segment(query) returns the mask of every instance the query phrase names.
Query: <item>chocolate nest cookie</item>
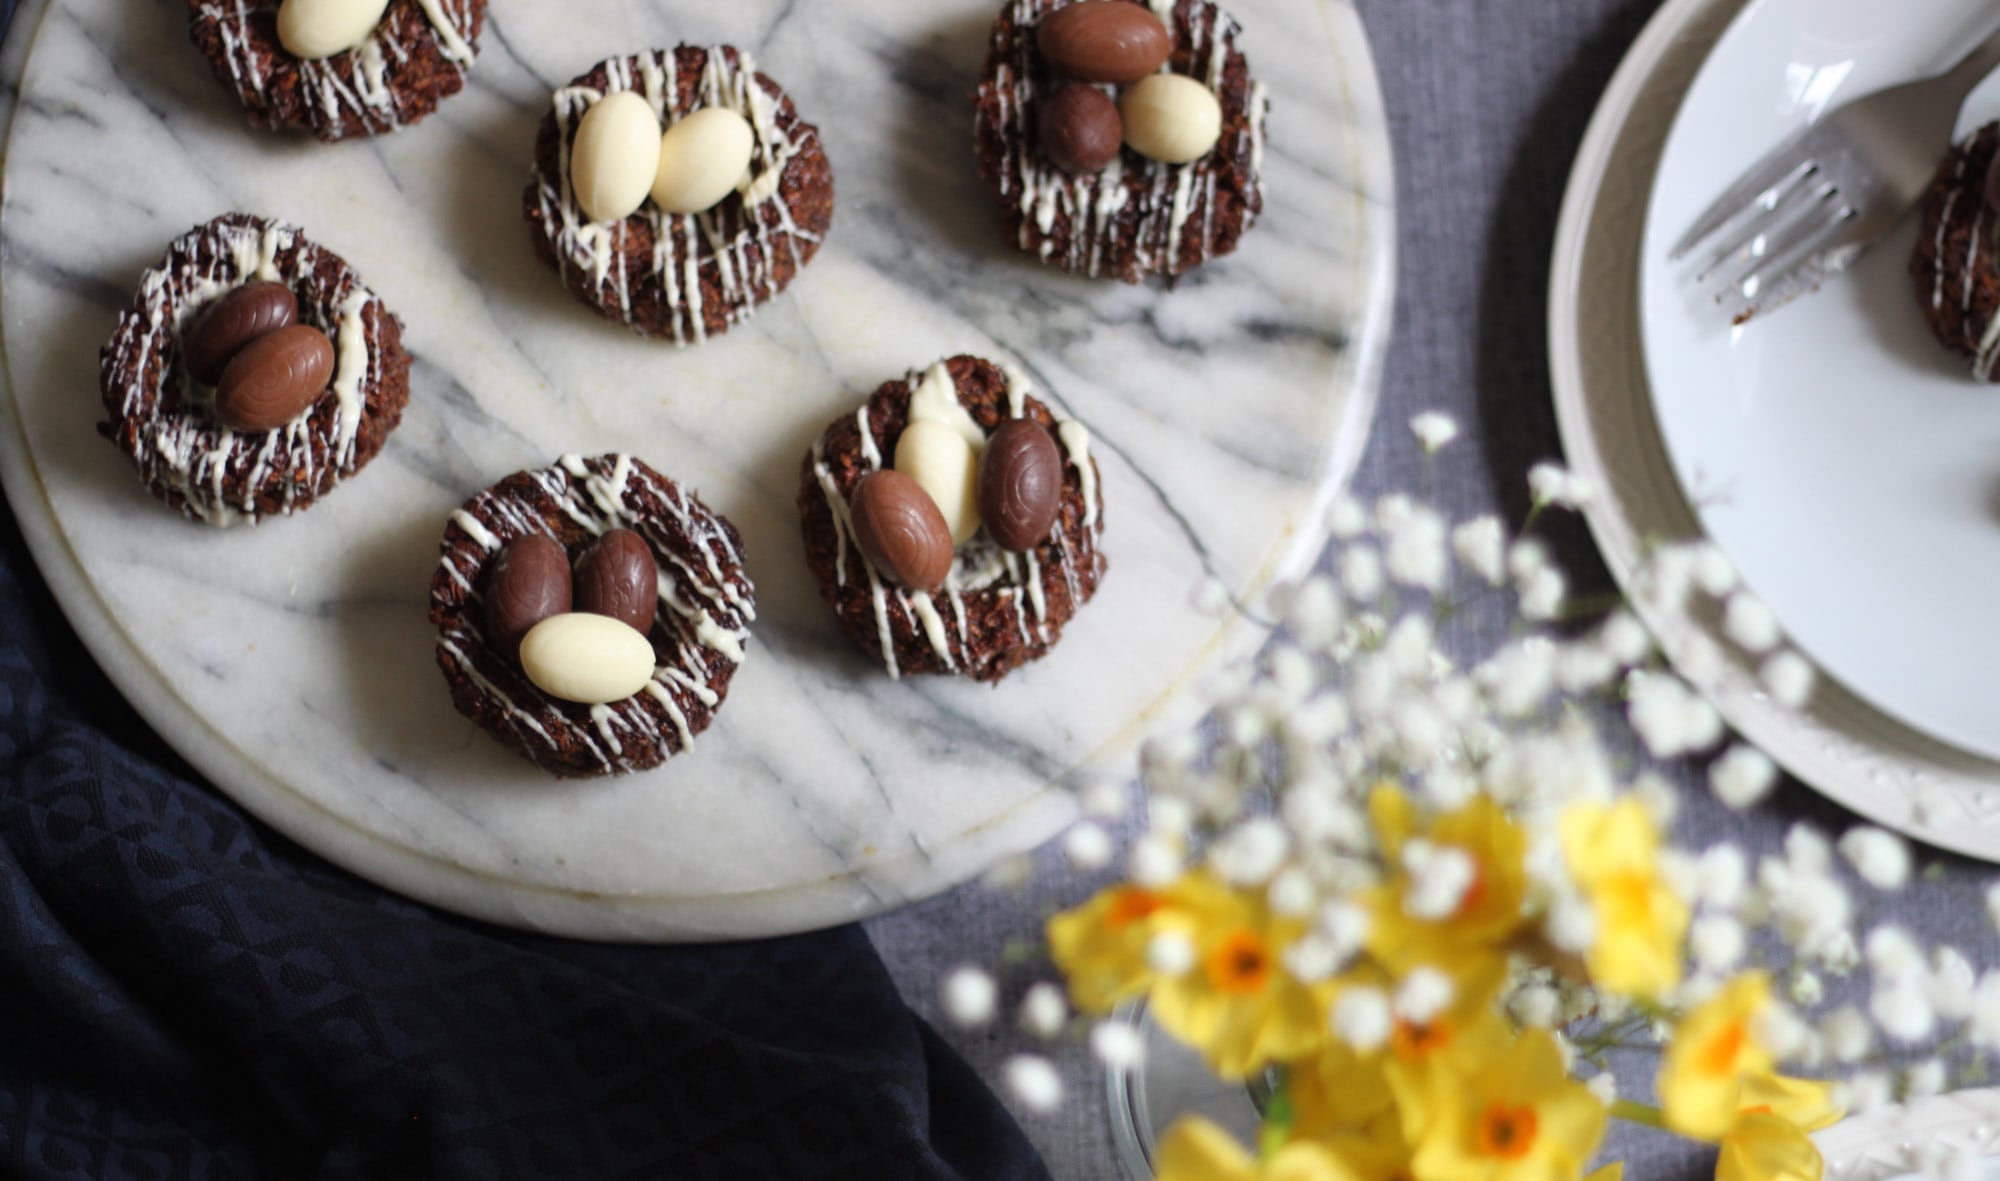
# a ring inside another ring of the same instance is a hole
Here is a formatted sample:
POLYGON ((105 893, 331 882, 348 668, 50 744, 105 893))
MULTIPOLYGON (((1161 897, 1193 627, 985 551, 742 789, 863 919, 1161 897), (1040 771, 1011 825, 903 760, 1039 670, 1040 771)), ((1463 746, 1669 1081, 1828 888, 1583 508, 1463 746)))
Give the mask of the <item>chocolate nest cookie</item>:
MULTIPOLYGON (((1241 28, 1231 16, 1207 0, 1154 0, 1150 10, 1166 22, 1171 38, 1165 69, 1203 83, 1220 104, 1220 132, 1213 148, 1187 164, 1172 164, 1146 158, 1129 146, 1115 149, 1102 169, 1074 175, 1053 163, 1044 140, 1041 106, 1067 83, 1037 47, 1037 25, 1073 0, 1011 0, 994 23, 983 78, 975 93, 975 145, 979 168, 998 200, 1005 230, 1022 251, 1067 271, 1137 283, 1150 275, 1177 276, 1233 251, 1263 209, 1262 164, 1267 96, 1236 44, 1241 28)), ((1144 12, 1147 0, 1128 0, 1144 12)))
POLYGON ((584 459, 568 455, 550 467, 516 473, 470 499, 450 518, 441 545, 442 557, 431 587, 429 618, 439 628, 435 654, 457 708, 512 750, 559 777, 591 777, 651 768, 689 747, 721 707, 744 651, 754 611, 754 587, 744 570, 742 541, 734 525, 666 477, 628 454, 584 459), (658 605, 645 637, 653 649, 655 669, 643 688, 620 701, 592 706, 559 699, 539 689, 515 659, 488 640, 485 597, 494 557, 514 539, 535 533, 552 537, 572 562, 599 536, 616 529, 630 530, 643 540, 656 565, 658 605))
POLYGON ((399 422, 408 398, 409 355, 401 347, 401 324, 343 259, 309 240, 295 225, 234 212, 197 227, 173 243, 161 264, 145 273, 133 305, 123 313, 100 357, 101 394, 109 418, 98 430, 130 457, 153 494, 192 520, 224 525, 302 510, 369 462, 399 422), (215 417, 216 391, 193 378, 183 335, 207 307, 244 284, 259 280, 284 284, 297 299, 297 321, 327 335, 337 359, 328 388, 302 415, 275 429, 249 433, 230 430, 215 417))
POLYGON ((961 355, 882 386, 858 411, 833 421, 803 460, 798 498, 807 561, 824 598, 856 645, 879 658, 890 674, 955 674, 995 683, 1018 666, 1047 654, 1077 610, 1092 597, 1107 569, 1101 546, 1104 515, 1097 468, 1089 454, 1088 433, 1080 423, 1059 419, 1028 393, 1024 379, 985 360, 961 355), (964 428, 990 440, 1009 421, 1024 418, 1060 441, 1060 489, 1052 525, 1041 542, 1021 551, 1003 549, 985 526, 951 550, 949 573, 935 594, 897 585, 865 554, 855 537, 853 501, 861 481, 883 468, 912 419, 913 396, 933 407, 956 405, 969 420, 964 428))
POLYGON ((1947 156, 1921 202, 1921 228, 1910 268, 1919 308, 1942 346, 1969 361, 1974 378, 1986 382, 2000 381, 2000 186, 2000 174, 1995 167, 2000 158, 2000 123, 1987 124, 1947 156))
POLYGON ((418 122, 460 89, 476 55, 487 0, 390 0, 375 28, 358 46, 323 58, 305 59, 288 50, 279 35, 279 0, 188 0, 191 38, 219 80, 236 94, 254 126, 266 129, 305 129, 328 143, 353 136, 384 134, 418 122))
POLYGON ((682 46, 603 62, 556 92, 535 144, 535 179, 524 192, 524 210, 538 257, 557 271, 573 296, 605 317, 646 335, 685 344, 721 334, 784 290, 817 251, 833 217, 833 177, 816 127, 800 117, 790 97, 745 54, 731 47, 682 46), (721 107, 740 114, 753 135, 748 180, 704 213, 669 213, 649 199, 628 217, 595 224, 580 206, 571 183, 571 150, 584 115, 606 95, 622 91, 641 93, 665 128, 699 109, 721 107))

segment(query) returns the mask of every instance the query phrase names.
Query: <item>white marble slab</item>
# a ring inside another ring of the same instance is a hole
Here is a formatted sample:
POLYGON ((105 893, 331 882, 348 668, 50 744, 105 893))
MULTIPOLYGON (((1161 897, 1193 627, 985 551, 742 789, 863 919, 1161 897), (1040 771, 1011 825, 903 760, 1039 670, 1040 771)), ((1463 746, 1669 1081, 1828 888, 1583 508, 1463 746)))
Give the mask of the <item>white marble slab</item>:
POLYGON ((1244 596, 1309 563, 1321 547, 1320 505, 1359 454, 1386 327, 1391 246, 1386 139, 1367 50, 1351 8, 1321 0, 1238 0, 1248 54, 1272 93, 1267 215, 1240 251, 1168 292, 1065 278, 1018 257, 1001 240, 971 159, 969 105, 993 0, 654 6, 615 0, 494 3, 471 85, 423 125, 382 140, 330 146, 251 131, 185 39, 183 6, 163 0, 55 0, 25 6, 6 56, 18 85, 0 214, 0 318, 9 386, 0 475, 44 570, 99 660, 155 726, 228 794, 304 844, 388 887, 487 919, 591 937, 672 940, 794 931, 860 917, 937 890, 1052 834, 1071 812, 1054 783, 1092 766, 1123 774, 1140 736, 1179 708, 1200 671, 1256 642, 1257 630, 1196 606, 1208 578, 1244 596), (697 489, 745 534, 761 609, 752 649, 714 728, 656 773, 582 784, 551 781, 455 714, 435 666, 423 604, 444 516, 474 489, 562 453, 627 448, 697 489), (813 435, 884 379, 960 350, 1019 360, 1048 398, 1091 427, 1108 499, 1109 579, 1052 656, 994 688, 939 680, 891 682, 841 635, 805 573, 793 504, 799 459, 813 435), (96 354, 141 272, 184 229, 232 208, 282 215, 348 258, 403 318, 416 364, 407 419, 373 466, 303 516, 226 532, 184 523, 144 494, 123 458, 97 436, 96 354), (746 46, 821 127, 838 182, 830 244, 785 296, 724 338, 685 352, 636 338, 583 312, 533 258, 518 208, 533 134, 552 88, 605 56, 682 40, 746 46))

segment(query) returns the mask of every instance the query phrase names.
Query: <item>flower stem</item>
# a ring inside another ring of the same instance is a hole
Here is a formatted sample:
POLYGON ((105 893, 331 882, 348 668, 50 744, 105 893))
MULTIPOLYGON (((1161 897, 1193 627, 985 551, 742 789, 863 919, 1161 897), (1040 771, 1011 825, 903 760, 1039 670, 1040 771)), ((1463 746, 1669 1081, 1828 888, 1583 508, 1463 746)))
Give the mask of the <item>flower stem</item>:
POLYGON ((1657 1107, 1626 1099, 1616 1099, 1610 1105, 1609 1114, 1613 1117, 1637 1124, 1660 1129, 1666 1129, 1661 1110, 1657 1107))

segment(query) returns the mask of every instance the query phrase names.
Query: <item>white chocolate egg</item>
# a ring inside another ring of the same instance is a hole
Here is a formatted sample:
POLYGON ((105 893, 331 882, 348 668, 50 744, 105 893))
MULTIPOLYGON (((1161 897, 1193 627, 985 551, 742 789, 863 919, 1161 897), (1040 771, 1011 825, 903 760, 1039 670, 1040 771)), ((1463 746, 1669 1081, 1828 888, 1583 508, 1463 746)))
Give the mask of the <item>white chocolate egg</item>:
POLYGON ((279 40, 286 50, 303 59, 313 60, 326 58, 355 48, 364 42, 378 25, 389 0, 284 0, 278 9, 277 26, 279 40))
POLYGON ((650 188, 654 201, 666 212, 684 214, 704 212, 719 203, 746 178, 754 147, 754 135, 748 122, 733 109, 712 107, 694 111, 670 126, 662 137, 656 175, 650 188))
POLYGON ((534 625, 521 640, 519 658, 523 670, 535 685, 553 697, 585 705, 608 704, 623 700, 642 690, 655 672, 655 655, 650 642, 630 625, 607 616, 578 612, 551 616, 534 625))
POLYGON ((1220 136, 1222 113, 1218 100, 1208 88, 1195 79, 1175 74, 1152 74, 1127 89, 1119 104, 1126 145, 1147 158, 1171 164, 1187 164, 1201 157, 1214 148, 1220 136))
POLYGON ((911 420, 905 427, 895 448, 894 469, 914 479, 933 499, 949 527, 954 547, 970 539, 980 526, 977 490, 977 454, 966 438, 950 426, 931 418, 911 420))
POLYGON ((571 150, 570 181, 578 203, 594 223, 615 222, 633 214, 644 202, 658 169, 662 142, 658 119, 648 101, 639 93, 624 91, 607 94, 582 116, 571 150))

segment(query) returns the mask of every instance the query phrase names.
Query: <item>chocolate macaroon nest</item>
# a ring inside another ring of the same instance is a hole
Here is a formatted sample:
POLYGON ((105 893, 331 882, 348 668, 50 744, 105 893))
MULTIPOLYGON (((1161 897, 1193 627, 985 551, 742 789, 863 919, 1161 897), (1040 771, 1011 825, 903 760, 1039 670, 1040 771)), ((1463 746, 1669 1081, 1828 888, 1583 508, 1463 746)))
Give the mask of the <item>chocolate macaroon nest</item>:
POLYGON ((1235 250, 1263 209, 1262 174, 1267 95, 1237 45, 1242 28, 1225 10, 1201 0, 1010 0, 993 25, 983 77, 974 94, 977 165, 1000 205, 1004 230, 1022 251, 1064 271, 1137 283, 1154 274, 1171 279, 1235 250))
POLYGON ((1910 268, 1919 308, 1941 345, 1969 361, 1974 379, 1984 382, 2000 381, 2000 123, 1989 123, 1950 151, 1921 201, 1921 227, 1910 268))
POLYGON ((555 776, 581 778, 650 769, 690 747, 720 709, 745 651, 755 613, 755 590, 744 569, 743 543, 734 525, 673 481, 629 454, 565 456, 549 467, 515 473, 470 499, 449 518, 431 588, 429 617, 438 630, 436 657, 456 708, 508 747, 555 776))
POLYGON ((536 139, 533 180, 524 192, 524 212, 538 257, 558 272, 571 295, 601 315, 649 337, 690 345, 723 333, 784 290, 816 253, 833 219, 833 176, 816 127, 801 118, 791 98, 737 48, 683 46, 604 61, 557 91, 536 139))
POLYGON ((1083 424, 1059 418, 1032 396, 1022 375, 975 357, 960 355, 881 386, 857 411, 832 421, 804 458, 797 500, 807 561, 825 600, 857 647, 879 660, 889 674, 959 674, 990 683, 1050 651, 1073 616, 1094 594, 1106 572, 1099 475, 1083 424))
POLYGON ((356 136, 385 134, 420 121, 462 88, 477 51, 487 0, 362 0, 188 0, 191 39, 219 80, 237 96, 254 127, 274 130, 298 128, 329 142, 356 136))
POLYGON ((108 418, 98 430, 130 458, 152 494, 192 520, 223 526, 302 510, 369 463, 398 424, 408 400, 410 357, 401 346, 401 325, 344 259, 311 241, 294 225, 249 214, 232 212, 194 229, 174 242, 159 265, 145 272, 136 296, 100 355, 100 390, 108 418))

